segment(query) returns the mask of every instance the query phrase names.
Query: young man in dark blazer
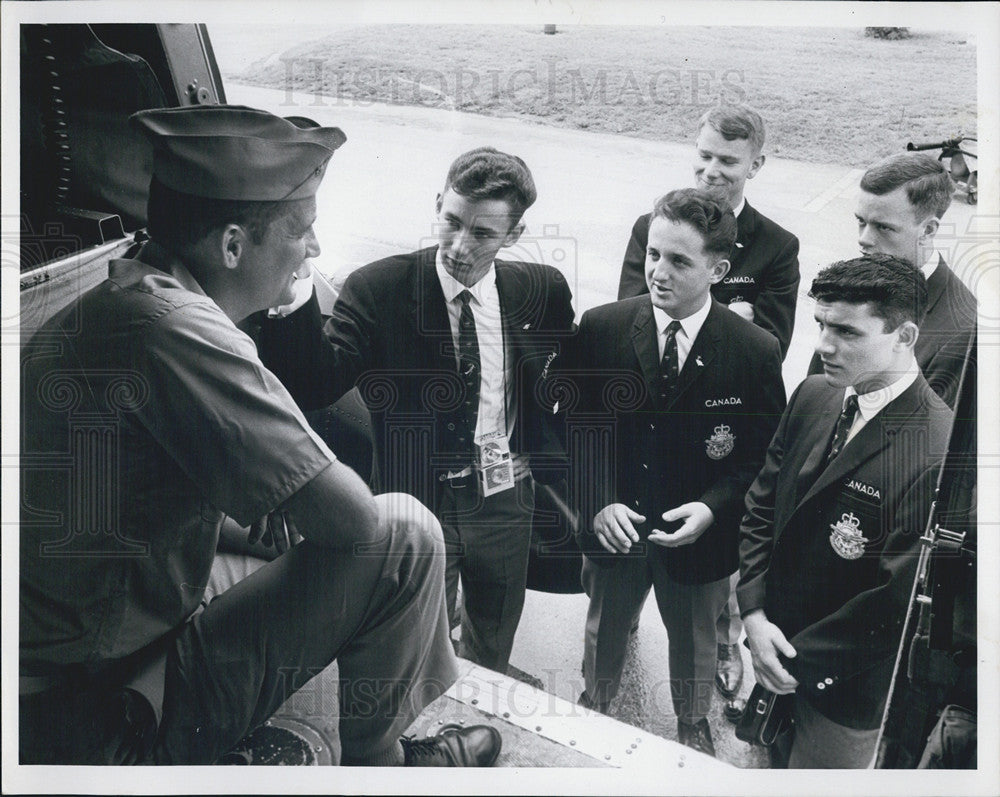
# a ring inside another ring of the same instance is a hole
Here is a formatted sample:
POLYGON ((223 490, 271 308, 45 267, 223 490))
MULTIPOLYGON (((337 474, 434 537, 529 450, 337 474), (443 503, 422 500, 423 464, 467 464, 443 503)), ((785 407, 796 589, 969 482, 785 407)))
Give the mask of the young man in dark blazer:
POLYGON ((737 594, 758 682, 775 693, 794 693, 795 734, 788 763, 791 768, 864 768, 871 762, 911 594, 923 532, 950 429, 951 413, 920 373, 912 354, 928 299, 924 276, 905 261, 886 255, 868 255, 823 269, 811 285, 821 334, 817 348, 825 373, 807 378, 792 396, 767 454, 765 464, 746 497, 746 513, 740 529, 741 575, 737 594))
MULTIPOLYGON (((863 254, 878 253, 892 255, 919 268, 927 280, 928 300, 927 309, 914 350, 917 363, 931 387, 949 406, 954 407, 963 366, 970 341, 976 334, 977 299, 949 267, 944 256, 935 243, 941 219, 950 205, 953 191, 951 178, 941 162, 925 153, 909 152, 894 154, 871 166, 862 177, 856 212, 859 248, 863 254)), ((810 363, 809 374, 823 373, 818 353, 810 363)))
POLYGON ((580 542, 587 555, 582 578, 590 600, 585 636, 583 704, 605 710, 619 688, 629 630, 652 586, 668 633, 671 692, 681 742, 707 753, 715 754, 707 720, 716 662, 715 622, 730 593, 730 577, 738 566, 737 533, 744 494, 759 466, 785 403, 778 341, 711 298, 710 287, 725 277, 737 225, 730 209, 703 190, 683 188, 656 201, 650 226, 645 272, 651 294, 598 307, 584 314, 565 376, 576 383, 566 407, 573 490, 586 523, 580 542))
POLYGON ((368 264, 349 275, 323 332, 316 298, 284 319, 266 321, 261 331, 262 347, 285 357, 272 356, 275 372, 305 409, 327 405, 356 385, 372 416, 376 466, 376 492, 409 492, 434 510, 444 529, 447 556, 446 594, 453 628, 458 622, 457 590, 460 575, 463 587, 461 655, 504 673, 523 606, 533 506, 533 478, 546 484, 562 477, 563 448, 551 412, 540 405, 536 388, 574 322, 567 280, 553 266, 496 260, 499 249, 516 244, 524 228, 521 216, 537 197, 530 171, 520 158, 483 147, 456 158, 436 202, 438 245, 368 264))
MULTIPOLYGON (((744 198, 746 181, 752 179, 764 165, 765 125, 759 114, 746 105, 720 105, 707 112, 699 122, 693 166, 696 185, 729 204, 737 218, 737 239, 729 255, 730 267, 728 274, 711 288, 713 298, 777 338, 784 359, 792 336, 800 275, 798 261, 799 242, 796 237, 756 210, 744 198)), ((731 594, 717 625, 717 688, 729 699, 726 716, 737 717, 741 702, 734 699, 742 681, 742 661, 737 646, 742 630, 736 606, 735 593, 731 594)), ((623 261, 618 296, 622 299, 647 293, 644 269, 650 214, 643 214, 635 222, 623 261)))

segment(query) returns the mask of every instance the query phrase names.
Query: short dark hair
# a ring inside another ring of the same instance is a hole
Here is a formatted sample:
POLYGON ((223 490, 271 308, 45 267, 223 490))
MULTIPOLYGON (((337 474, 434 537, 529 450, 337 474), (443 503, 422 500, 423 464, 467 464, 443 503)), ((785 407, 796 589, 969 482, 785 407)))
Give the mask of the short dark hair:
POLYGON ((868 254, 853 259, 836 262, 821 270, 812 283, 809 296, 818 301, 831 302, 840 301, 852 304, 872 303, 874 314, 884 320, 886 332, 896 330, 904 321, 911 321, 920 326, 926 313, 928 298, 926 280, 921 270, 894 256, 882 254, 868 254))
POLYGON ((698 132, 707 124, 729 141, 740 139, 749 141, 756 156, 762 151, 765 141, 765 128, 763 120, 759 113, 747 105, 722 103, 712 108, 701 117, 698 124, 698 132))
POLYGON ((519 157, 502 152, 492 147, 479 147, 461 155, 450 165, 445 184, 445 192, 450 188, 464 197, 477 200, 492 199, 504 200, 509 204, 514 223, 519 221, 524 212, 536 201, 537 193, 532 175, 524 161, 519 157))
POLYGON ((715 198, 704 190, 691 188, 685 188, 672 191, 657 199, 653 208, 651 219, 661 217, 676 223, 684 222, 694 227, 703 237, 705 251, 719 255, 723 258, 728 258, 736 241, 737 233, 737 224, 734 214, 727 204, 715 198))
POLYGON ((919 152, 895 153, 869 167, 861 179, 860 186, 862 190, 875 195, 884 195, 904 186, 908 201, 913 206, 916 220, 921 221, 931 214, 938 218, 942 217, 950 205, 954 188, 950 175, 942 163, 927 153, 919 152))
POLYGON ((154 177, 151 182, 147 207, 147 231, 154 241, 175 254, 183 255, 212 231, 230 224, 238 224, 246 229, 253 243, 262 244, 268 226, 291 210, 292 202, 219 200, 176 191, 162 184, 154 177))

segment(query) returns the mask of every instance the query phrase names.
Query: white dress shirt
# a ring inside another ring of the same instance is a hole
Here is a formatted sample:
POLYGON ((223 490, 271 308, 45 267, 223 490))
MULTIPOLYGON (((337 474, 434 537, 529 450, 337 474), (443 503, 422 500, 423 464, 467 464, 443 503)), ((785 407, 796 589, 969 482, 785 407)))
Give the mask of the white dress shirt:
POLYGON ((654 305, 653 309, 654 317, 657 328, 657 338, 659 358, 662 362, 665 345, 667 328, 671 321, 678 320, 681 326, 675 337, 677 343, 678 363, 678 374, 683 370, 687 357, 696 338, 707 317, 711 307, 711 296, 709 295, 701 308, 691 315, 684 319, 673 319, 664 311, 654 305))
POLYGON ((512 391, 513 365, 506 356, 501 310, 494 263, 478 282, 467 288, 448 273, 442 262, 439 249, 436 259, 436 269, 446 304, 452 336, 455 346, 456 365, 458 364, 459 326, 462 304, 458 296, 464 290, 468 290, 472 297, 470 305, 475 320, 481 367, 480 400, 475 433, 476 437, 498 431, 505 432, 509 440, 514 428, 515 416, 512 391))
MULTIPOLYGON (((920 372, 915 360, 911 357, 909 367, 897 380, 885 387, 863 394, 858 394, 858 412, 846 438, 845 445, 858 434, 865 425, 869 422, 892 401, 898 397, 913 384, 920 372)), ((849 396, 857 394, 852 385, 845 389, 844 404, 849 396)))

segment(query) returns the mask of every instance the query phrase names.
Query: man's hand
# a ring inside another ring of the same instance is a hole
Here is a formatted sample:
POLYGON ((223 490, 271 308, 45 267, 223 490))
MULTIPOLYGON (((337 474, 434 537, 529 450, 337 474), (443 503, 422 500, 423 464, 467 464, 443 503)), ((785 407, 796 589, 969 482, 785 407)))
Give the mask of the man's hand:
POLYGON ((796 652, 783 633, 776 625, 767 620, 763 610, 756 610, 743 617, 757 682, 774 693, 785 694, 794 692, 799 682, 782 666, 778 658, 779 653, 788 658, 795 658, 796 652))
POLYGON ((594 517, 593 525, 596 536, 603 547, 611 553, 627 553, 634 542, 638 542, 639 536, 633 524, 642 523, 646 520, 645 516, 636 513, 623 504, 615 503, 605 507, 594 517))
POLYGON ((750 322, 754 322, 754 312, 753 305, 745 301, 738 301, 728 304, 728 308, 741 317, 750 322))
POLYGON ((302 539, 294 527, 289 517, 279 509, 251 524, 248 536, 248 544, 253 545, 259 541, 263 545, 268 548, 274 547, 278 553, 283 553, 302 539))
POLYGON ((662 514, 662 519, 666 522, 685 520, 682 526, 672 533, 668 533, 655 528, 650 534, 649 541, 665 547, 677 547, 694 543, 709 527, 714 522, 714 514, 708 506, 701 502, 690 502, 674 508, 662 514))

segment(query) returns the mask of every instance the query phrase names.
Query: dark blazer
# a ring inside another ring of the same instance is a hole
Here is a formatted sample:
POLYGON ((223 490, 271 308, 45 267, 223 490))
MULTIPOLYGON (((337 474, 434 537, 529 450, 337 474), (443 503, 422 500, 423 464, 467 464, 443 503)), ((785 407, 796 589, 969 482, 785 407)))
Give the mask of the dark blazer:
POLYGON ((694 544, 670 549, 647 543, 635 545, 628 555, 659 556, 672 578, 684 583, 704 583, 725 577, 738 569, 738 529, 745 491, 760 468, 765 451, 785 404, 778 341, 714 301, 685 362, 673 400, 665 407, 658 403, 659 361, 656 326, 651 301, 645 295, 598 307, 585 313, 567 362, 571 370, 558 376, 570 380, 575 388, 565 402, 574 500, 581 510, 581 548, 599 564, 624 555, 606 553, 593 535, 592 520, 597 511, 611 503, 623 503, 648 518, 639 531, 645 536, 653 527, 668 530, 659 515, 685 502, 702 501, 714 511, 715 522, 694 544))
POLYGON ((824 461, 842 405, 844 390, 830 387, 823 377, 810 377, 794 392, 766 456, 765 464, 746 496, 746 512, 740 531, 741 576, 737 592, 742 615, 763 607, 768 619, 781 629, 798 654, 782 663, 800 683, 797 692, 833 721, 856 729, 879 727, 916 570, 921 538, 928 517, 939 464, 946 449, 952 413, 920 375, 916 381, 863 428, 827 468, 824 461), (858 558, 846 558, 834 548, 835 540, 843 540, 834 527, 845 521, 854 522, 867 540, 858 558))
MULTIPOLYGON (((304 410, 328 405, 356 385, 371 414, 376 456, 376 488, 378 492, 408 492, 433 508, 439 474, 469 464, 469 450, 457 442, 464 388, 458 374, 446 305, 435 268, 435 247, 374 262, 350 274, 320 336, 321 319, 315 297, 307 306, 283 319, 270 320, 261 327, 262 349, 269 352, 266 362, 304 410)), ((564 475, 565 463, 559 431, 536 389, 573 325, 570 288, 562 274, 552 267, 530 263, 496 261, 496 273, 505 333, 506 356, 514 371, 515 421, 511 450, 531 456, 532 475, 546 484, 564 475)))
MULTIPOLYGON (((798 260, 799 242, 795 236, 755 210, 748 202, 737 218, 737 242, 730 257, 731 267, 726 277, 711 289, 713 298, 725 305, 735 301, 747 301, 754 306, 754 323, 774 335, 779 341, 782 359, 787 352, 794 326, 798 286, 800 281, 798 260)), ((646 213, 635 221, 623 261, 618 294, 619 300, 648 293, 645 277, 645 260, 651 214, 646 213)))
MULTIPOLYGON (((927 281, 928 295, 928 307, 914 351, 917 362, 930 386, 950 407, 954 408, 963 366, 970 341, 976 335, 977 323, 977 301, 973 294, 941 259, 938 266, 927 281)), ((821 374, 823 370, 819 356, 814 353, 808 369, 808 375, 821 374)))

